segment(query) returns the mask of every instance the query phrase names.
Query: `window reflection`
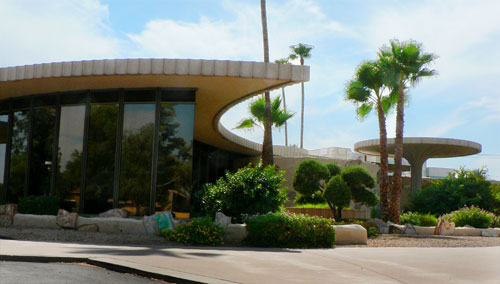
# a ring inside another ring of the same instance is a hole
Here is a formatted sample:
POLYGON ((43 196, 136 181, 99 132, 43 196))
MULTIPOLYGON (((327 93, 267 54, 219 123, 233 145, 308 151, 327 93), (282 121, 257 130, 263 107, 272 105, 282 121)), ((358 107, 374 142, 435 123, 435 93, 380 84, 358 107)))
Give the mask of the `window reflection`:
POLYGON ((52 162, 53 143, 55 120, 55 108, 38 108, 34 110, 33 117, 32 143, 30 173, 30 183, 28 193, 30 195, 50 195, 51 166, 52 162))
POLYGON ((61 115, 59 140, 57 182, 56 191, 57 196, 64 200, 63 207, 65 210, 77 211, 79 207, 82 160, 83 141, 85 114, 85 106, 81 105, 79 106, 67 106, 61 107, 61 115))
POLYGON ((24 188, 26 175, 27 157, 27 143, 29 124, 28 110, 23 110, 14 112, 13 117, 13 125, 11 143, 9 185, 7 193, 7 199, 8 201, 17 203, 24 194, 24 188))
POLYGON ((113 190, 114 158, 115 154, 118 111, 118 104, 110 104, 108 105, 92 105, 91 109, 88 142, 87 173, 86 171, 87 180, 85 194, 84 212, 92 214, 100 213, 111 209, 113 205, 113 190))
POLYGON ((6 149, 8 138, 8 115, 6 114, 1 114, 0 117, 0 194, 2 194, 3 193, 5 177, 4 178, 5 171, 5 167, 6 149))
POLYGON ((147 214, 149 207, 150 200, 151 170, 152 161, 151 163, 154 132, 155 108, 155 104, 125 104, 124 109, 122 152, 121 164, 120 187, 120 206, 132 212, 133 215, 140 215, 147 214))
POLYGON ((171 202, 173 201, 173 210, 178 211, 189 211, 189 199, 191 190, 192 174, 193 139, 194 117, 194 105, 190 104, 171 104, 165 103, 161 105, 160 124, 160 139, 159 144, 158 167, 156 199, 161 211, 172 206, 171 202))

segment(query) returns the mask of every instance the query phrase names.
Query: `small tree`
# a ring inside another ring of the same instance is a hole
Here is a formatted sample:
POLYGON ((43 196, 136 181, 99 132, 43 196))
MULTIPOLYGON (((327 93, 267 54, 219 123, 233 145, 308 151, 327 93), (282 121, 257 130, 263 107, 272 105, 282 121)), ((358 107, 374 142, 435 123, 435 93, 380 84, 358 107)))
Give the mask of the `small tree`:
POLYGON ((341 167, 336 164, 332 163, 327 163, 326 166, 329 172, 330 176, 331 177, 335 176, 341 173, 342 169, 341 167))
POLYGON ((352 194, 352 198, 354 202, 367 205, 372 206, 376 205, 378 201, 375 194, 368 190, 369 189, 375 187, 376 183, 375 180, 369 172, 364 168, 360 166, 348 166, 341 170, 340 174, 345 183, 349 186, 352 194))
POLYGON ((338 175, 331 178, 326 185, 324 193, 324 197, 328 204, 330 208, 334 214, 336 220, 339 221, 342 219, 342 209, 348 206, 350 202, 351 198, 351 191, 348 185, 344 181, 341 176, 338 175))
POLYGON ((328 167, 316 161, 316 160, 311 159, 300 162, 294 174, 293 183, 294 189, 299 193, 299 197, 297 199, 297 203, 319 203, 323 202, 322 193, 323 189, 322 187, 331 176, 328 167))

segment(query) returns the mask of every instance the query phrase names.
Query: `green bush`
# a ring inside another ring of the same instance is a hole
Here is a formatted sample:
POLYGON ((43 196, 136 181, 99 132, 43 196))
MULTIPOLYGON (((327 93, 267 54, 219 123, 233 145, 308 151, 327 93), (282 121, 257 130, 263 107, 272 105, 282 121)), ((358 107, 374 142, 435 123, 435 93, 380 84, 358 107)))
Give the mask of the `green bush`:
POLYGON ((454 226, 461 227, 467 225, 477 228, 486 228, 491 227, 494 223, 495 219, 495 215, 492 213, 477 207, 471 206, 473 207, 464 207, 460 209, 444 215, 440 217, 456 224, 454 226))
POLYGON ((348 206, 350 202, 351 198, 351 192, 347 184, 343 180, 341 176, 335 176, 330 179, 325 188, 324 196, 328 203, 330 207, 335 209, 334 215, 336 220, 340 221, 342 217, 342 209, 348 206))
POLYGON ((176 242, 183 243, 190 245, 206 245, 215 246, 223 244, 224 228, 214 224, 211 219, 204 217, 206 218, 198 218, 193 220, 185 225, 179 226, 176 230, 168 229, 163 229, 159 234, 167 239, 167 240, 176 242))
POLYGON ((296 205, 309 204, 321 204, 325 202, 322 191, 318 191, 311 195, 303 195, 299 193, 298 193, 296 198, 294 202, 296 205))
POLYGON ((46 215, 57 215, 59 208, 60 202, 60 198, 53 196, 28 196, 21 199, 18 205, 18 209, 19 213, 25 214, 46 215))
POLYGON ((300 248, 330 248, 334 246, 335 240, 335 232, 333 226, 333 220, 324 218, 314 217, 306 215, 284 212, 280 213, 269 213, 264 215, 252 216, 246 220, 248 235, 245 240, 245 243, 252 246, 263 247, 300 248))
POLYGON ((438 181, 423 189, 418 192, 411 197, 411 201, 408 209, 413 212, 430 213, 436 215, 441 215, 456 210, 465 206, 475 206, 489 211, 493 211, 498 208, 498 204, 493 196, 495 190, 486 179, 486 170, 466 170, 462 168, 451 174, 446 178, 438 181))
POLYGON ((428 213, 426 214, 410 212, 408 212, 400 215, 401 224, 410 224, 420 226, 436 226, 438 220, 437 219, 434 215, 428 213))
POLYGON ((374 206, 378 203, 378 199, 374 193, 368 190, 370 188, 374 188, 376 184, 375 180, 372 176, 364 167, 358 166, 347 166, 342 170, 340 175, 344 181, 349 187, 352 194, 352 198, 354 202, 370 206, 374 206))
POLYGON ((326 163, 327 170, 328 168, 329 176, 332 177, 340 174, 342 169, 341 167, 334 163, 328 163, 327 165, 326 163))
POLYGON ((309 196, 321 190, 321 181, 327 181, 330 176, 328 167, 316 161, 316 160, 311 159, 300 162, 294 174, 293 182, 293 186, 296 191, 304 196, 309 196))
POLYGON ((241 221, 241 215, 245 213, 251 215, 259 213, 261 214, 273 211, 277 211, 283 205, 287 198, 286 187, 281 188, 281 185, 284 180, 284 171, 276 171, 274 166, 268 166, 263 168, 260 163, 253 168, 251 164, 245 167, 240 169, 235 173, 226 172, 225 177, 220 178, 215 184, 209 184, 204 187, 204 191, 202 199, 205 213, 209 216, 213 216, 219 211, 231 217, 236 221, 241 221))

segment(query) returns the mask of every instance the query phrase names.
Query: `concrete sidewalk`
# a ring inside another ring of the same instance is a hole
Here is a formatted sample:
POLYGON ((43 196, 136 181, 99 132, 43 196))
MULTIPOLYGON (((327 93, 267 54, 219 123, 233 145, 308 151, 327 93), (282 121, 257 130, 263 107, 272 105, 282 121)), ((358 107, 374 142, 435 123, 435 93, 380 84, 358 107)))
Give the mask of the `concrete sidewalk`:
POLYGON ((297 250, 217 247, 171 247, 149 246, 110 246, 61 243, 0 240, 0 258, 13 260, 28 259, 46 261, 45 257, 59 258, 61 260, 87 260, 91 263, 120 270, 133 272, 138 270, 149 272, 153 275, 168 275, 175 279, 183 279, 201 283, 500 283, 500 247, 462 248, 348 248, 297 250))

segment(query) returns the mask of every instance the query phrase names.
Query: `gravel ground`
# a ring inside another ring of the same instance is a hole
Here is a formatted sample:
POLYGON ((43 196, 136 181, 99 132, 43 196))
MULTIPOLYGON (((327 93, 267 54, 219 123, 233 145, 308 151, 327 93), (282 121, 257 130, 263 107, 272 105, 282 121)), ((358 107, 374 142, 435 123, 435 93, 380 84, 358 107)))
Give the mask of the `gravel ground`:
MULTIPOLYGON (((0 239, 5 238, 20 240, 80 243, 115 245, 154 245, 179 246, 180 244, 166 241, 163 237, 152 235, 124 234, 115 234, 92 232, 86 232, 70 230, 34 229, 8 227, 10 228, 0 227, 0 239)), ((394 234, 390 235, 382 235, 373 239, 368 239, 368 246, 343 245, 337 247, 481 247, 500 246, 500 237, 495 238, 466 236, 419 236, 397 235, 394 234)), ((235 244, 226 244, 230 246, 235 244)))

